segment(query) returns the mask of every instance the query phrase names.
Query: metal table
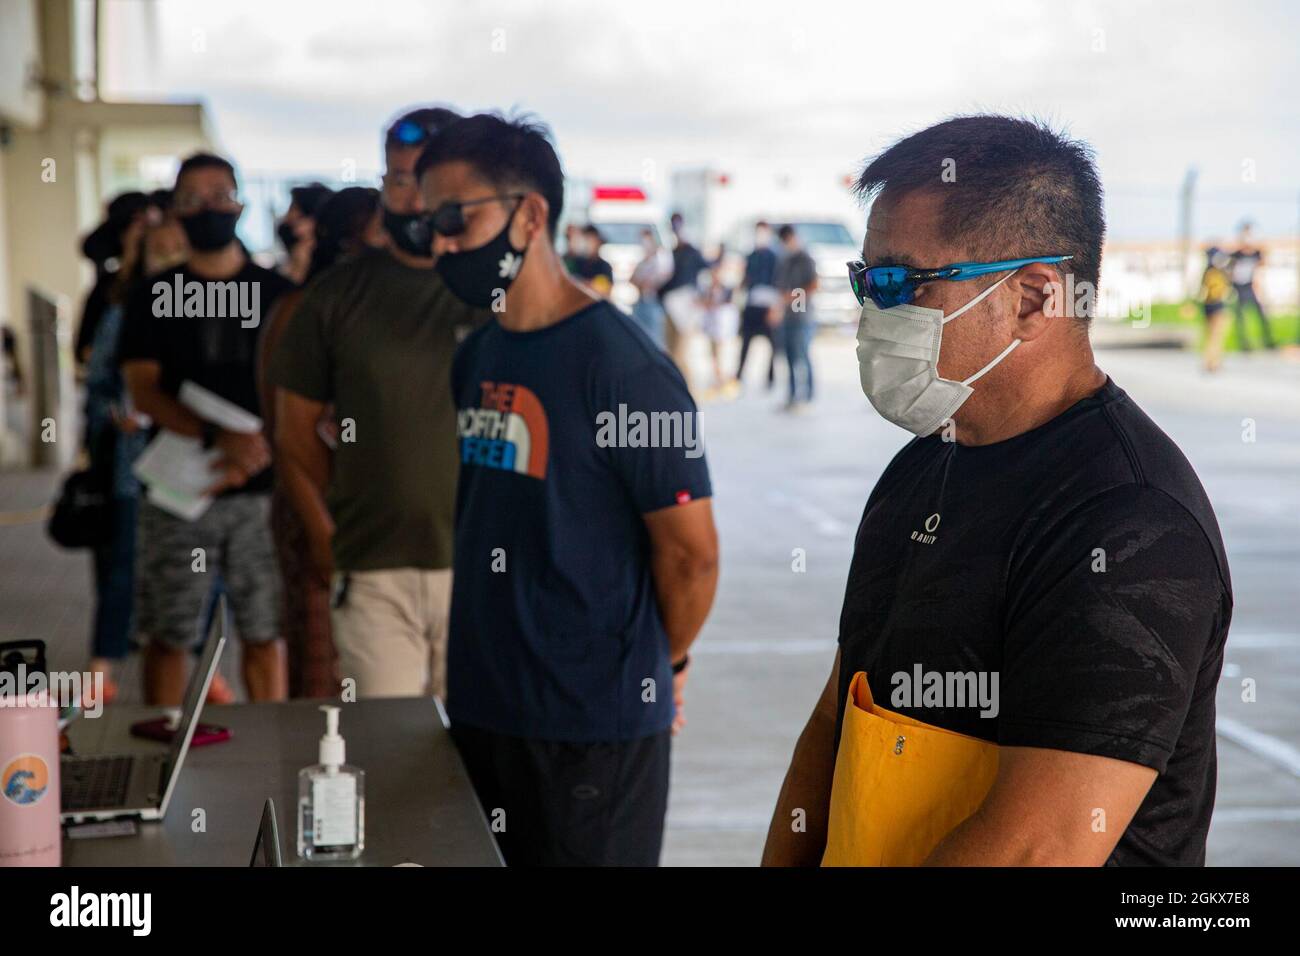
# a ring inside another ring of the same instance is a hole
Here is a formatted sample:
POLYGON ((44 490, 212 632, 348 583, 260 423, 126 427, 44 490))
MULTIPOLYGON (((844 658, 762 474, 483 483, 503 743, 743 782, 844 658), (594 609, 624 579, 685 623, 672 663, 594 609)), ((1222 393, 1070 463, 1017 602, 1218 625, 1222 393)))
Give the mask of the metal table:
MULTIPOLYGON (((205 707, 200 721, 229 727, 232 739, 189 750, 164 822, 139 822, 136 836, 62 840, 64 866, 248 866, 265 798, 275 799, 284 864, 319 866, 391 866, 407 862, 428 866, 502 866, 502 860, 447 728, 445 713, 433 698, 363 699, 341 705, 341 732, 346 741, 346 761, 365 770, 365 849, 359 860, 342 863, 303 863, 297 856, 297 771, 318 761, 318 741, 325 725, 321 699, 205 707)), ((75 752, 159 752, 166 745, 130 736, 130 724, 160 714, 157 708, 110 706, 99 719, 78 719, 67 730, 75 752)))

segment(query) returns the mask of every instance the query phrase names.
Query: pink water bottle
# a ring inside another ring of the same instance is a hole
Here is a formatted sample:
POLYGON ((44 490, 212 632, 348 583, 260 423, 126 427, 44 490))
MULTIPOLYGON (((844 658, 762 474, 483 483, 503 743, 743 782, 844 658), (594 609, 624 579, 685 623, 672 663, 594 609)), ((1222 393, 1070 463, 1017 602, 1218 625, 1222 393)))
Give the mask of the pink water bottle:
POLYGON ((0 866, 60 866, 61 855, 58 708, 51 696, 44 661, 44 644, 38 640, 0 643, 0 866), (30 667, 21 648, 35 648, 35 663, 30 667))

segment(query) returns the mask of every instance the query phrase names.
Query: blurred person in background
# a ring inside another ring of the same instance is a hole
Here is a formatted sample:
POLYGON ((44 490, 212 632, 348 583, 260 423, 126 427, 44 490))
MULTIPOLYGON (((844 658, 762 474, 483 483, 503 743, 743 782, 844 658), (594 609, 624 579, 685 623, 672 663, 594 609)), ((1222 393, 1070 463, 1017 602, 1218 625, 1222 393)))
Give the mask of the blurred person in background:
POLYGON ((1199 294, 1203 307, 1205 322, 1204 368, 1206 372, 1215 372, 1221 367, 1224 341, 1228 331, 1228 318, 1225 310, 1231 287, 1228 271, 1230 264, 1230 257, 1217 246, 1211 246, 1206 251, 1206 267, 1203 273, 1199 294))
POLYGON ((559 159, 540 124, 482 114, 451 125, 429 144, 417 167, 437 234, 438 271, 457 296, 476 306, 496 300, 505 306, 459 348, 453 370, 461 459, 447 707, 452 734, 486 813, 504 812, 508 825, 495 835, 508 865, 657 865, 661 848, 669 781, 670 733, 683 720, 679 705, 692 645, 710 609, 719 573, 709 477, 702 446, 636 445, 600 432, 601 413, 670 414, 694 429, 697 411, 678 370, 628 316, 568 276, 553 244, 565 186, 559 159))
POLYGON ((200 619, 208 612, 217 576, 229 601, 242 644, 242 677, 251 700, 277 700, 285 698, 284 645, 279 633, 279 581, 269 525, 271 474, 270 449, 264 434, 230 431, 202 418, 177 399, 182 384, 189 381, 252 414, 261 415, 255 368, 262 316, 291 285, 286 279, 253 263, 235 234, 242 209, 234 167, 222 157, 198 152, 180 164, 170 210, 186 237, 190 255, 184 264, 148 278, 125 304, 119 354, 126 385, 136 408, 152 420, 153 428, 200 440, 204 448, 217 450, 211 506, 192 522, 147 500, 138 509, 135 630, 148 638, 145 654, 145 690, 148 703, 178 705, 186 683, 185 652, 195 644, 200 619), (167 307, 157 291, 180 282, 234 288, 242 300, 257 304, 251 322, 238 315, 208 314, 209 294, 200 298, 200 315, 191 314, 192 297, 167 307), (207 573, 196 573, 194 549, 201 549, 207 573))
POLYGON ((1253 242, 1253 224, 1246 220, 1239 228, 1238 243, 1230 258, 1229 273, 1235 295, 1234 313, 1239 347, 1244 353, 1252 350, 1247 333, 1244 311, 1249 306, 1256 311, 1262 346, 1269 351, 1277 347, 1272 335, 1268 317, 1256 294, 1254 283, 1257 272, 1263 261, 1263 253, 1253 242))
POLYGON ((767 371, 766 386, 769 391, 774 384, 778 337, 769 321, 769 314, 780 298, 775 285, 775 278, 778 255, 772 248, 772 234, 768 222, 760 221, 755 224, 754 247, 747 257, 741 287, 745 294, 745 303, 741 316, 741 343, 736 380, 743 385, 743 372, 752 341, 758 337, 767 338, 771 350, 767 371))
POLYGON ((571 222, 566 225, 564 230, 565 248, 562 258, 566 270, 570 275, 574 275, 579 260, 586 255, 586 242, 583 232, 583 227, 576 223, 571 222))
POLYGON ((172 209, 172 190, 160 189, 150 194, 151 206, 158 211, 150 214, 145 234, 143 251, 144 267, 141 280, 167 270, 171 270, 185 262, 190 254, 189 244, 184 230, 172 209))
POLYGON ((665 324, 665 347, 681 372, 689 388, 691 384, 689 364, 689 347, 691 335, 699 328, 702 304, 699 283, 701 273, 707 269, 707 261, 699 249, 690 242, 685 233, 685 224, 681 213, 673 213, 669 220, 674 239, 672 275, 660 290, 660 298, 668 320, 665 324))
POLYGON ((311 268, 314 245, 314 221, 321 206, 333 194, 333 190, 319 182, 315 182, 294 187, 290 191, 291 202, 289 207, 277 226, 276 233, 287 257, 280 270, 282 274, 297 286, 306 281, 311 268))
MULTIPOLYGON (((82 253, 95 267, 95 281, 84 303, 75 343, 75 358, 82 366, 88 361, 100 321, 109 307, 114 290, 121 291, 118 275, 126 252, 125 233, 146 217, 150 204, 150 197, 143 192, 130 191, 119 194, 108 203, 104 222, 89 234, 82 243, 82 253)), ((138 243, 142 234, 138 228, 133 232, 133 241, 138 243)), ((136 248, 131 254, 136 257, 140 250, 136 248)))
POLYGON ((778 235, 783 251, 777 266, 774 283, 778 291, 778 300, 772 311, 772 315, 779 315, 789 373, 789 394, 786 411, 800 411, 813 400, 814 380, 810 348, 815 329, 815 319, 811 312, 812 295, 819 286, 815 262, 804 248, 794 227, 787 224, 781 227, 778 235))
POLYGON ((712 387, 720 397, 734 397, 739 387, 737 382, 724 372, 722 363, 724 350, 733 342, 737 334, 739 322, 738 312, 733 302, 733 289, 726 284, 724 276, 726 252, 725 246, 720 246, 716 258, 709 266, 704 278, 702 319, 701 328, 709 344, 714 379, 712 387))
POLYGON ((12 381, 15 395, 22 396, 25 391, 25 384, 21 364, 18 357, 16 337, 11 327, 6 323, 0 325, 0 344, 2 344, 2 365, 0 387, 7 387, 12 381))
POLYGON ((599 295, 607 297, 613 288, 613 266, 600 255, 604 240, 599 228, 590 224, 581 229, 581 253, 574 261, 570 273, 588 285, 599 295))
POLYGON ((95 283, 103 298, 92 314, 89 302, 80 332, 93 328, 91 340, 85 348, 85 443, 91 470, 101 476, 112 504, 105 537, 92 547, 95 593, 89 671, 103 675, 103 703, 111 703, 119 694, 113 668, 128 655, 132 630, 135 570, 134 565, 139 483, 130 469, 147 441, 148 420, 131 409, 119 365, 119 348, 124 302, 134 291, 143 271, 145 237, 152 216, 156 222, 159 212, 144 193, 125 193, 111 201, 107 221, 83 244, 83 250, 108 239, 103 230, 119 225, 122 229, 111 234, 112 257, 115 261, 107 290, 95 283))
MULTIPOLYGON (((288 652, 288 693, 291 698, 336 696, 340 689, 337 655, 330 630, 330 585, 312 568, 310 542, 306 529, 285 488, 282 469, 277 469, 272 493, 271 524, 282 580, 283 626, 288 652)), ((330 195, 315 209, 311 221, 311 260, 303 281, 306 286, 337 262, 349 260, 369 249, 383 249, 387 242, 380 218, 380 193, 372 187, 348 187, 330 195)), ((267 365, 305 293, 301 287, 282 295, 268 316, 259 347, 259 384, 266 433, 275 436, 275 390, 267 373, 267 365)), ((317 432, 329 449, 337 447, 338 429, 330 406, 317 423, 317 432)))
POLYGON ((659 243, 653 229, 646 228, 641 231, 640 239, 643 255, 633 270, 629 280, 639 295, 631 311, 633 319, 660 348, 664 348, 664 312, 659 299, 660 290, 670 277, 673 269, 671 254, 659 243))
POLYGON ((461 339, 489 316, 454 297, 435 271, 429 220, 413 171, 420 152, 457 114, 445 108, 429 107, 406 112, 384 134, 385 171, 381 193, 381 221, 388 240, 385 249, 368 249, 317 277, 305 292, 268 361, 269 382, 276 387, 276 447, 285 492, 301 519, 317 584, 332 587, 331 626, 342 678, 354 680, 359 697, 445 695, 447 625, 452 583, 453 521, 458 466, 450 378, 452 356, 461 339), (331 404, 340 430, 332 455, 317 426, 331 404))

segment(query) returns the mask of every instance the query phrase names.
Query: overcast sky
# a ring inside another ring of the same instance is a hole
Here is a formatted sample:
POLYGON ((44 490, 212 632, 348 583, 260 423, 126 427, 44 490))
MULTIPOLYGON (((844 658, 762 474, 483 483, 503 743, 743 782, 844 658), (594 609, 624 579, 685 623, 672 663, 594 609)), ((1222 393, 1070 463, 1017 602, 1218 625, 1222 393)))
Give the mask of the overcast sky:
POLYGON ((465 109, 495 108, 532 110, 552 126, 567 171, 610 181, 665 180, 673 166, 708 164, 725 171, 778 167, 805 178, 836 181, 898 136, 950 115, 977 110, 1044 116, 1094 145, 1108 193, 1108 214, 1113 238, 1166 238, 1175 232, 1178 188, 1189 165, 1199 170, 1195 230, 1200 237, 1226 237, 1243 216, 1253 217, 1264 235, 1292 235, 1300 215, 1300 5, 1293 2, 1058 2, 874 2, 662 0, 557 0, 528 2, 425 0, 221 0, 109 0, 104 95, 110 98, 204 99, 222 145, 245 170, 338 173, 349 159, 363 172, 379 168, 379 130, 395 111, 408 104, 441 100, 465 109))

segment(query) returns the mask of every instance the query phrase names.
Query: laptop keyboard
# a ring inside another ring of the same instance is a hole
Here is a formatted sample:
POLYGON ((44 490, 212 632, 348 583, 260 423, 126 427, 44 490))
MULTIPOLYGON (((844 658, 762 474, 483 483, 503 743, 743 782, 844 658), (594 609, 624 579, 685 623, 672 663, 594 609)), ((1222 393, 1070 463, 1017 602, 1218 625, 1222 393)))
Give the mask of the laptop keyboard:
POLYGON ((123 807, 126 801, 132 766, 134 759, 133 755, 104 755, 100 756, 66 757, 60 762, 62 811, 67 812, 91 809, 113 809, 123 807))

